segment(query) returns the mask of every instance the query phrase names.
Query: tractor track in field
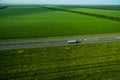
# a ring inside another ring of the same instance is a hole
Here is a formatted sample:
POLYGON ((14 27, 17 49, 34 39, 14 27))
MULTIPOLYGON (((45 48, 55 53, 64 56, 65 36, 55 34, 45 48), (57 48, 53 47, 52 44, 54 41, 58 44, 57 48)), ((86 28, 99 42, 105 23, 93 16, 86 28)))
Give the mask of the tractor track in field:
POLYGON ((0 41, 0 50, 7 50, 16 49, 31 48, 45 47, 54 46, 60 46, 69 45, 73 45, 88 44, 100 43, 109 42, 120 42, 120 34, 112 34, 108 35, 102 35, 86 36, 78 36, 62 37, 57 37, 59 38, 54 37, 41 39, 36 38, 32 39, 22 40, 17 39, 19 40, 12 40, 0 41), (68 40, 77 40, 81 41, 80 43, 70 44, 67 43, 68 40))

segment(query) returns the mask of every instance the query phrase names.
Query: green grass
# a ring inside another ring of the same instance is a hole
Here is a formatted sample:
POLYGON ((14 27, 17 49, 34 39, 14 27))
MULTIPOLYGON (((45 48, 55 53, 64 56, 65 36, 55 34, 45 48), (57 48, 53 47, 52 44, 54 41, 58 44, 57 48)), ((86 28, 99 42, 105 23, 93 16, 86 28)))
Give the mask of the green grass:
POLYGON ((92 13, 101 14, 109 16, 118 17, 120 18, 120 11, 114 10, 106 10, 94 9, 82 8, 75 8, 77 9, 73 9, 71 10, 80 11, 92 13))
POLYGON ((0 79, 3 80, 31 80, 29 79, 36 80, 119 80, 120 78, 120 42, 115 42, 117 43, 103 43, 97 44, 79 45, 54 47, 38 48, 32 49, 28 49, 10 50, 0 51, 0 79))
MULTIPOLYGON (((64 9, 75 11, 87 12, 87 13, 100 14, 114 17, 119 17, 120 19, 120 10, 107 10, 101 9, 97 9, 83 8, 79 7, 65 6, 59 6, 55 8, 64 9)), ((52 6, 51 5, 51 7, 52 7, 52 6)))
POLYGON ((120 26, 119 28, 120 22, 116 21, 109 20, 95 17, 83 15, 81 14, 77 14, 68 12, 58 11, 47 9, 40 7, 8 7, 8 8, 0 10, 0 39, 5 38, 9 39, 12 38, 23 38, 40 37, 57 36, 74 35, 82 35, 91 34, 108 33, 119 33, 120 31, 120 26))

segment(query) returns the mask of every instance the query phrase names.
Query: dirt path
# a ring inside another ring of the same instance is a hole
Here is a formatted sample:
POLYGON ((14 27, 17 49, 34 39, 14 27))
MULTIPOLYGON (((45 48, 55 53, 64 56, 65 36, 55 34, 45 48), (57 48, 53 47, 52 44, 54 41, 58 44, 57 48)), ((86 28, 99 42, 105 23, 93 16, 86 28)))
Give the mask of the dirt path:
POLYGON ((38 39, 34 38, 36 39, 21 40, 14 40, 0 41, 0 50, 5 50, 16 49, 31 48, 43 47, 54 46, 60 46, 69 45, 73 45, 88 44, 100 43, 107 42, 113 42, 120 41, 120 34, 109 34, 107 35, 103 35, 89 36, 77 36, 63 37, 56 38, 56 37, 42 39, 38 39), (69 40, 77 40, 81 41, 81 43, 71 44, 67 44, 68 39, 69 40))

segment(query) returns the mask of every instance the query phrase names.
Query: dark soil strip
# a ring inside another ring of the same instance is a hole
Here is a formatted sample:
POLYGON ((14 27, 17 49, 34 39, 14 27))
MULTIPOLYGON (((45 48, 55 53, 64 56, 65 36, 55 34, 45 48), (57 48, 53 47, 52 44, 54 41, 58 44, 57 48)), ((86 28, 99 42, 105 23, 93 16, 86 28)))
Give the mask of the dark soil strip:
POLYGON ((87 15, 96 17, 108 19, 116 21, 120 21, 120 17, 114 17, 100 14, 86 13, 88 12, 75 11, 67 10, 55 8, 46 7, 42 7, 45 8, 55 10, 57 10, 62 11, 75 13, 87 15))

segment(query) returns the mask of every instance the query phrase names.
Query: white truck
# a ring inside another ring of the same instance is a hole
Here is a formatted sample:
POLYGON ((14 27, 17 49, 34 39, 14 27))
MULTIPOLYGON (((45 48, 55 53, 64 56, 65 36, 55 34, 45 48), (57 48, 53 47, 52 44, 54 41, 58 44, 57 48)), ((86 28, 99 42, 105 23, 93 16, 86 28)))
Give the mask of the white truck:
POLYGON ((75 40, 69 40, 68 42, 67 40, 67 44, 72 44, 81 43, 81 41, 75 40))

